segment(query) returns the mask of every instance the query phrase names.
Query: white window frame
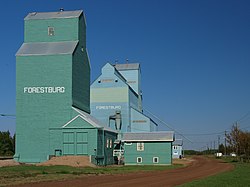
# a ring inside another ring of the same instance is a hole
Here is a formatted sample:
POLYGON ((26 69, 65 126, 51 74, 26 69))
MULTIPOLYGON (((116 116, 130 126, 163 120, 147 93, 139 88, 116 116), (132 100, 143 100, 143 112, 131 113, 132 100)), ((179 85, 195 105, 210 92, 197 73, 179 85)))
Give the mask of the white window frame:
POLYGON ((48 29, 48 36, 54 36, 55 35, 55 31, 54 27, 49 26, 48 29))
POLYGON ((159 163, 159 157, 153 157, 153 163, 159 163), (157 162, 155 162, 155 159, 157 159, 157 162))
POLYGON ((137 163, 141 163, 143 162, 143 161, 142 157, 137 157, 137 163), (139 158, 141 161, 139 162, 139 158))
POLYGON ((144 151, 144 142, 137 142, 137 151, 144 151))
POLYGON ((126 142, 125 145, 129 145, 128 146, 132 145, 132 142, 126 142))
POLYGON ((106 148, 109 148, 109 139, 106 139, 106 148))

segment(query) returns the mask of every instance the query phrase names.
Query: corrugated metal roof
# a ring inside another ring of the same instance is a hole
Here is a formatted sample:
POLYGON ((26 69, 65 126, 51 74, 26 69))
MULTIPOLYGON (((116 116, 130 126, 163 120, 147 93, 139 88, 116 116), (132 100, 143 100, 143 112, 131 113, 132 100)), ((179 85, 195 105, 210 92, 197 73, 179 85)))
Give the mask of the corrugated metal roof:
POLYGON ((144 141, 142 142, 149 141, 174 141, 174 132, 172 131, 160 131, 162 132, 157 132, 139 133, 124 133, 122 139, 122 141, 144 141))
POLYGON ((43 19, 47 19, 64 18, 70 18, 79 17, 82 13, 84 11, 80 10, 75 10, 77 11, 66 11, 50 12, 36 12, 30 13, 26 16, 24 20, 32 20, 43 19))
POLYGON ((72 54, 74 51, 78 43, 78 41, 68 41, 66 42, 48 42, 30 43, 23 43, 22 45, 16 54, 16 56, 24 56, 41 55, 45 55, 64 54, 72 54))
POLYGON ((140 64, 138 63, 129 63, 127 64, 115 64, 114 66, 118 71, 121 70, 138 70, 140 68, 140 64))
POLYGON ((75 111, 81 115, 81 117, 84 117, 82 118, 94 127, 99 128, 104 128, 104 130, 117 133, 118 132, 114 130, 108 127, 107 127, 104 125, 99 121, 95 118, 89 114, 85 112, 74 107, 72 107, 75 111))

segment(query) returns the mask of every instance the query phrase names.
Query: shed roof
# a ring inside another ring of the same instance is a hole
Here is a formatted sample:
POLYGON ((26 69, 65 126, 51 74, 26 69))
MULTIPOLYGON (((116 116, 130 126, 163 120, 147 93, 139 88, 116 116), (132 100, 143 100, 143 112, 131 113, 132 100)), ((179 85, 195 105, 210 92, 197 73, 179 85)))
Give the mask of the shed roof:
POLYGON ((172 131, 159 131, 157 132, 139 133, 124 133, 122 139, 123 142, 130 141, 130 142, 137 141, 135 142, 141 141, 145 142, 146 141, 168 141, 173 142, 174 140, 174 132, 172 131))
POLYGON ((78 43, 78 41, 66 41, 62 42, 43 42, 27 43, 23 43, 16 54, 16 56, 26 56, 41 55, 45 55, 64 54, 72 54, 74 51, 78 43))
POLYGON ((175 139, 175 142, 174 140, 173 145, 175 145, 182 146, 183 144, 183 140, 181 139, 175 139))
POLYGON ((77 11, 66 11, 50 12, 36 12, 30 13, 26 16, 24 20, 30 20, 47 19, 64 18, 70 18, 79 17, 82 13, 84 11, 80 10, 75 10, 77 11))
POLYGON ((138 70, 140 68, 140 64, 138 63, 128 63, 126 64, 115 64, 114 66, 118 71, 123 70, 138 70))

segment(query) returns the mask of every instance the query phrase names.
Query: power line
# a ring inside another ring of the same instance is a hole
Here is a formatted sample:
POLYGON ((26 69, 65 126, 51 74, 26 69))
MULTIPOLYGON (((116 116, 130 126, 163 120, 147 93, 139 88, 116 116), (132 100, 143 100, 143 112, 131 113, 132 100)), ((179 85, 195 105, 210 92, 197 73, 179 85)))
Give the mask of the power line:
POLYGON ((220 135, 224 133, 224 131, 220 131, 222 132, 208 133, 204 133, 190 134, 184 134, 182 135, 189 136, 202 136, 215 135, 220 135))
POLYGON ((182 133, 179 132, 171 126, 164 121, 160 119, 156 116, 153 114, 148 110, 144 108, 145 112, 146 111, 156 119, 169 128, 174 131, 178 133, 176 134, 178 134, 187 140, 192 143, 192 142, 189 138, 185 137, 182 133))
POLYGON ((243 120, 245 120, 243 119, 250 115, 250 111, 248 112, 241 117, 241 118, 236 121, 237 122, 241 122, 243 120))

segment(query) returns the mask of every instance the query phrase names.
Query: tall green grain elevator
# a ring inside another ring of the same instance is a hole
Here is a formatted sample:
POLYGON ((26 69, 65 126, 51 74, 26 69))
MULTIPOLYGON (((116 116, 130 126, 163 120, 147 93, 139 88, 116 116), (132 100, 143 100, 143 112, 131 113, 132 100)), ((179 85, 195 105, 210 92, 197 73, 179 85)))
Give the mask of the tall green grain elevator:
POLYGON ((24 42, 16 54, 16 153, 14 157, 18 162, 29 162, 33 163, 48 160, 51 155, 80 155, 99 156, 103 163, 113 162, 106 156, 111 154, 112 150, 106 150, 106 139, 112 143, 115 139, 116 133, 106 129, 97 122, 89 115, 90 111, 90 65, 86 47, 86 28, 85 17, 82 10, 78 11, 65 11, 42 13, 33 12, 27 15, 24 20, 24 42))

